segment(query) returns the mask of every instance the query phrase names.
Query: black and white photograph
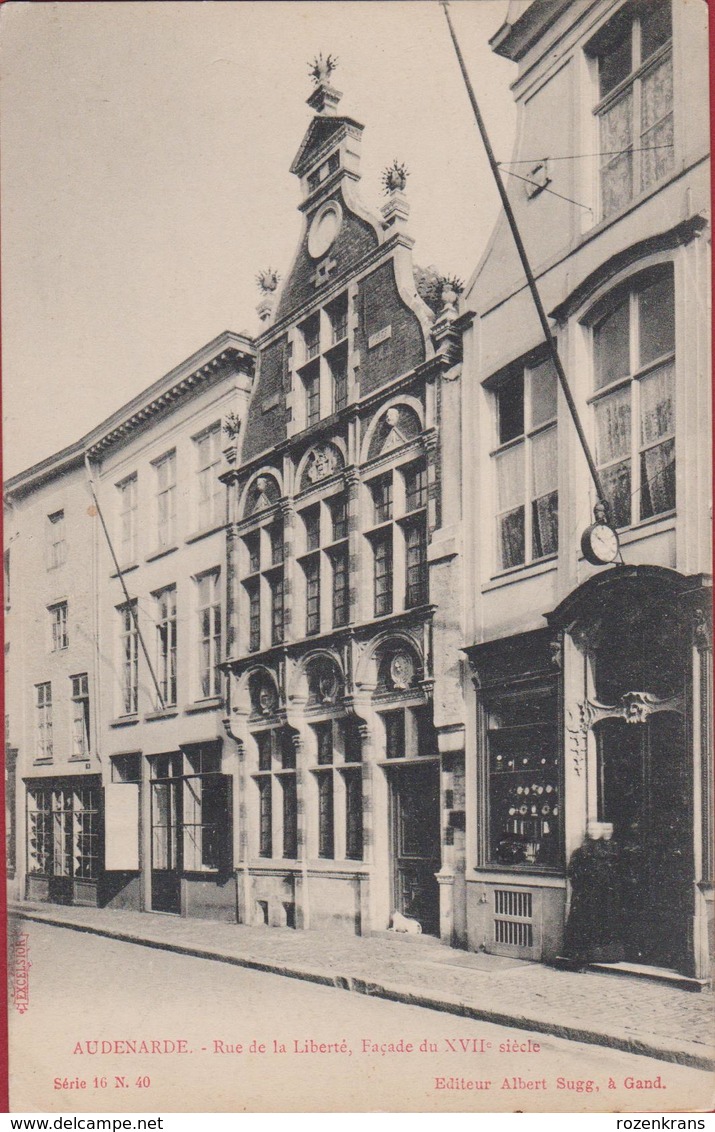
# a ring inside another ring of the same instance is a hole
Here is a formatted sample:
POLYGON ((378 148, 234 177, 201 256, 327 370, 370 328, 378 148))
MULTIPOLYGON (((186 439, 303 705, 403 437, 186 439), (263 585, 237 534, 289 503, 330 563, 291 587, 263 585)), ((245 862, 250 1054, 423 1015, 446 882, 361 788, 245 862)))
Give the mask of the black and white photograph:
POLYGON ((9 0, 0 7, 6 842, 11 1113, 708 1113, 715 1103, 713 884, 711 234, 708 4, 703 0, 214 0, 9 0))

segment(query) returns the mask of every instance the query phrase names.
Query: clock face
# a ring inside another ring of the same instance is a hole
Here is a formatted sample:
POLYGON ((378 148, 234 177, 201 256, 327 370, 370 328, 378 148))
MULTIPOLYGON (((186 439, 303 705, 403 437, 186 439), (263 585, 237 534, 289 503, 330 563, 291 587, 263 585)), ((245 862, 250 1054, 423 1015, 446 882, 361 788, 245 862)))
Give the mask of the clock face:
POLYGON ((618 536, 612 528, 603 523, 594 523, 584 532, 581 542, 582 551, 586 559, 594 565, 600 565, 615 562, 619 552, 618 536))
POLYGON ((334 200, 324 205, 316 214, 311 224, 308 239, 308 252, 313 259, 319 259, 326 253, 339 233, 342 223, 342 211, 339 204, 334 200))

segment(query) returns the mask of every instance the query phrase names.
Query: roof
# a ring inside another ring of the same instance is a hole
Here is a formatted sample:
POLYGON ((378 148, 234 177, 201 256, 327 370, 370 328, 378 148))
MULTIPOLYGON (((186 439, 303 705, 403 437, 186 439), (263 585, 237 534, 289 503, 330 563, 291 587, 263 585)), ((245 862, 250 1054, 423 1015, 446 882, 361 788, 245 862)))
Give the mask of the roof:
POLYGON ((224 331, 124 405, 73 444, 15 475, 5 482, 5 495, 25 492, 82 462, 85 453, 91 456, 99 455, 138 429, 144 427, 152 420, 170 410, 196 390, 226 376, 228 372, 239 367, 252 374, 256 351, 253 341, 244 335, 229 331, 224 331))

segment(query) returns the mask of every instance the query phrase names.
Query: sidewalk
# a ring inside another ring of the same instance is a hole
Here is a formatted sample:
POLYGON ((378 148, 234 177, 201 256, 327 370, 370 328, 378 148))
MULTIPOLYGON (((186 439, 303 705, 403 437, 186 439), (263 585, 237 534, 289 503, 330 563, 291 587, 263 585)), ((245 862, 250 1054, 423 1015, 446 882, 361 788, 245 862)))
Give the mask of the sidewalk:
POLYGON ((598 1045, 602 1045, 706 1070, 715 1067, 715 1000, 711 990, 698 993, 642 979, 592 972, 578 973, 553 969, 537 963, 452 949, 429 937, 402 937, 383 934, 365 938, 240 925, 127 911, 26 903, 9 906, 9 915, 180 953, 338 987, 343 989, 598 1045))

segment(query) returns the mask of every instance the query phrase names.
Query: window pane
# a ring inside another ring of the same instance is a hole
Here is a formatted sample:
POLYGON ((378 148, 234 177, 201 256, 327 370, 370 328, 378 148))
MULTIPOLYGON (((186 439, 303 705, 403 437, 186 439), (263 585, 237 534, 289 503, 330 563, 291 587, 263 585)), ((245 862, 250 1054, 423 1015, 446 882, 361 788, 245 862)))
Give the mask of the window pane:
POLYGON ((630 525, 631 519, 631 461, 628 459, 601 471, 600 475, 607 501, 609 502, 611 510, 610 518, 613 525, 618 528, 630 525))
POLYGON ((601 170, 601 206, 603 215, 607 216, 618 210, 630 200, 633 192, 632 144, 633 120, 632 90, 629 90, 613 105, 600 114, 600 145, 604 160, 601 170))
POLYGON ((319 856, 323 858, 334 858, 334 810, 333 771, 318 773, 319 833, 319 856))
POLYGON ((599 69, 599 93, 602 98, 628 76, 632 67, 631 29, 629 20, 620 19, 612 21, 608 29, 610 42, 604 48, 598 59, 599 69))
POLYGON ((556 417, 557 407, 557 376, 550 358, 531 371, 531 424, 534 428, 556 417))
POLYGON ((533 483, 532 488, 532 497, 540 497, 557 487, 557 447, 556 443, 557 431, 555 426, 533 437, 531 442, 533 483))
POLYGON ((497 500, 497 512, 501 512, 523 503, 525 494, 524 473, 524 445, 520 444, 495 456, 497 500))
POLYGON ((618 379, 627 376, 630 372, 629 335, 629 300, 625 299, 621 304, 594 327, 593 336, 595 380, 595 387, 599 389, 618 379))
POLYGON ((621 389, 598 401, 595 406, 596 420, 596 460, 599 465, 607 464, 620 457, 630 455, 631 439, 631 409, 630 388, 621 389))
POLYGON ((525 510, 524 505, 501 516, 498 521, 498 543, 499 569, 505 569, 522 564, 525 559, 525 510))
POLYGON ((672 61, 669 56, 657 67, 643 78, 641 86, 641 146, 643 150, 641 166, 641 188, 645 189, 667 174, 674 162, 672 106, 673 100, 672 61))
POLYGON ((532 555, 534 559, 556 553, 558 546, 558 493, 554 491, 532 502, 532 555))
POLYGON ((675 505, 675 459, 674 438, 645 451, 641 455, 641 502, 640 513, 642 519, 673 509, 675 505))
POLYGON ((675 425, 674 418, 674 366, 670 365, 650 374, 640 381, 641 407, 641 444, 647 444, 673 433, 675 425))
POLYGON ((670 0, 657 0, 643 6, 640 17, 641 23, 641 60, 645 61, 660 47, 664 45, 672 36, 670 0))
POLYGON ((297 855, 297 796, 295 775, 290 775, 282 778, 281 783, 283 791, 283 857, 287 859, 295 859, 297 855))
POLYGON ((363 832, 362 825, 363 819, 362 774, 360 770, 345 772, 346 834, 346 858, 353 860, 361 860, 363 855, 363 832))
POLYGON ((524 433, 524 384, 523 373, 511 377, 500 385, 496 392, 498 415, 498 429, 499 443, 502 444, 524 433))
POLYGON ((674 351, 674 313, 673 282, 671 277, 666 277, 640 292, 639 297, 640 349, 640 361, 641 367, 655 359, 674 351))

